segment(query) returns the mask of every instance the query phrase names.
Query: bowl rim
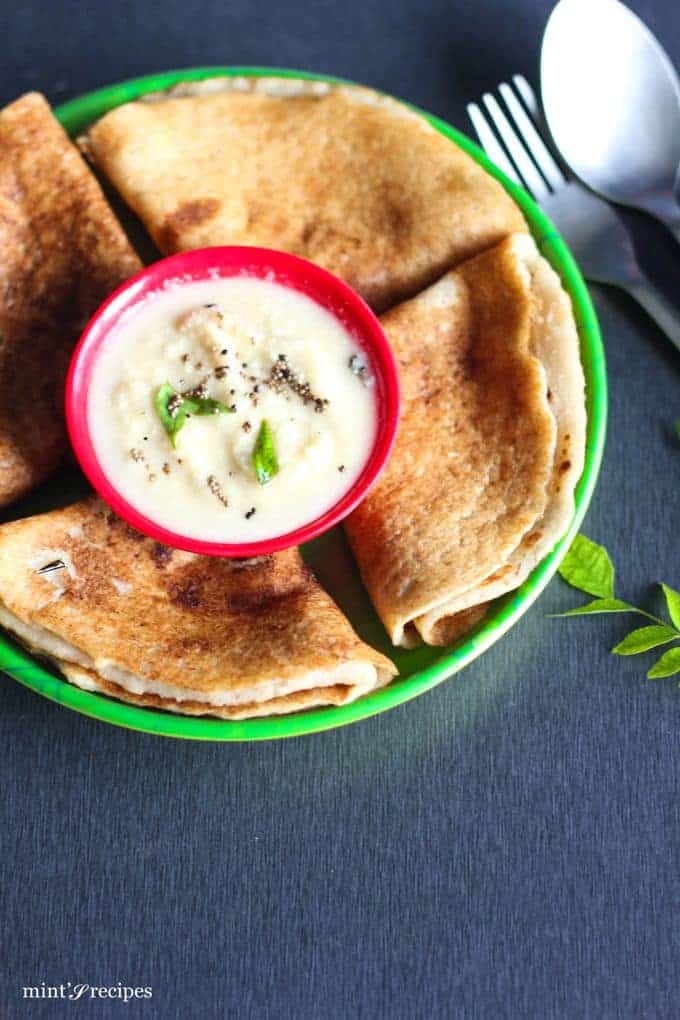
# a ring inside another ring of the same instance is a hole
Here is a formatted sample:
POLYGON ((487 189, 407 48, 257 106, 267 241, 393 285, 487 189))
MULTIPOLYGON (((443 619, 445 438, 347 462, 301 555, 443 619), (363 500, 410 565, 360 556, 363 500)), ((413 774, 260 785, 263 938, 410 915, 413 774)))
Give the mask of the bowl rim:
MULTIPOLYGON (((570 297, 579 334, 586 384, 588 420, 585 467, 576 489, 574 518, 568 531, 519 589, 498 600, 491 614, 463 638, 444 650, 431 664, 347 705, 314 709, 293 715, 237 721, 181 716, 124 703, 73 686, 40 663, 8 637, 0 636, 0 668, 25 686, 47 698, 91 718, 141 732, 177 739, 228 742, 244 742, 289 738, 337 728, 374 716, 411 700, 462 670, 505 634, 534 603, 557 570, 585 516, 596 485, 605 446, 608 398, 605 354, 596 314, 580 269, 553 224, 527 192, 507 177, 469 137, 442 119, 404 100, 399 100, 460 147, 502 185, 523 212, 537 247, 558 273, 570 297)), ((71 138, 109 110, 149 92, 162 90, 180 81, 239 76, 296 78, 348 85, 358 84, 335 76, 301 70, 261 66, 217 66, 213 65, 158 72, 109 85, 70 100, 55 109, 55 114, 71 138)))
POLYGON ((82 333, 71 358, 65 386, 65 415, 71 444, 82 469, 98 495, 130 526, 163 544, 197 554, 218 557, 243 558, 267 555, 308 542, 334 527, 365 498, 386 465, 395 441, 399 418, 400 390, 396 359, 378 319, 358 293, 333 274, 306 259, 278 250, 253 246, 233 245, 194 249, 156 260, 122 283, 95 311, 82 333), (145 302, 163 294, 168 284, 177 281, 179 286, 216 279, 216 273, 221 279, 245 276, 275 282, 304 295, 334 315, 369 358, 376 383, 374 388, 377 425, 373 444, 358 477, 327 510, 293 530, 255 541, 225 542, 197 538, 168 528, 140 510, 118 489, 101 464, 94 441, 88 405, 89 388, 96 360, 123 318, 134 312, 145 302))

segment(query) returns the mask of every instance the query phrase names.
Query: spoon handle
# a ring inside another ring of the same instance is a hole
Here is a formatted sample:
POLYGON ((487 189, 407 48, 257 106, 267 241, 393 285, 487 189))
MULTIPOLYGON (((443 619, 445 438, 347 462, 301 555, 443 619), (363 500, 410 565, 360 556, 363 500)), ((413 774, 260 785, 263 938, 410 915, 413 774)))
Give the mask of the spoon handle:
POLYGON ((640 273, 634 282, 629 283, 625 288, 643 308, 680 352, 680 313, 651 282, 647 277, 640 273))
POLYGON ((666 217, 662 217, 662 221, 667 228, 672 234, 677 242, 680 244, 680 214, 675 214, 677 215, 666 217))
POLYGON ((653 192, 647 196, 640 207, 661 222, 671 233, 679 244, 680 242, 680 206, 671 191, 653 192))

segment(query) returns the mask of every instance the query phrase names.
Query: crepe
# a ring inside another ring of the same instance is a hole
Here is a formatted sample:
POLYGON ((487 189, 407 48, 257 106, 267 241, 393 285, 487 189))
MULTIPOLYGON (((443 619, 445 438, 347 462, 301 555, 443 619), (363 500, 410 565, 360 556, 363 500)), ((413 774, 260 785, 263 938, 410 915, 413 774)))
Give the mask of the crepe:
POLYGON ((238 561, 198 556, 164 547, 132 530, 94 499, 0 527, 0 623, 28 647, 55 662, 74 683, 132 702, 190 714, 205 714, 234 718, 294 711, 318 705, 346 703, 388 682, 397 672, 391 661, 359 640, 344 616, 303 564, 297 549, 257 559, 238 561), (63 564, 41 574, 43 566, 63 564))
POLYGON ((102 694, 140 707, 156 709, 192 716, 210 716, 230 720, 237 720, 293 713, 316 707, 346 704, 375 688, 367 686, 365 690, 356 685, 338 684, 326 687, 318 687, 299 691, 260 702, 256 701, 231 705, 209 705, 198 701, 169 699, 155 694, 136 694, 81 667, 60 661, 56 661, 60 671, 70 682, 84 690, 102 694))
POLYGON ((460 266, 422 294, 387 313, 381 321, 398 357, 402 390, 402 413, 398 438, 389 465, 363 504, 347 519, 346 530, 370 596, 394 643, 408 647, 422 639, 432 644, 446 644, 483 615, 481 604, 518 585, 566 529, 573 512, 573 489, 582 469, 585 431, 584 386, 577 337, 569 302, 557 277, 527 236, 518 235, 460 266))
POLYGON ((532 348, 541 361, 546 374, 548 402, 556 422, 556 444, 545 511, 500 569, 482 580, 481 584, 456 595, 418 620, 417 627, 424 639, 431 643, 448 643, 448 628, 457 626, 462 611, 480 602, 494 599, 518 587, 549 552, 566 531, 574 514, 574 490, 583 470, 587 423, 584 399, 585 382, 579 355, 579 344, 570 301, 555 273, 526 235, 513 240, 514 251, 531 276, 533 327, 532 348))
POLYGON ((0 507, 9 504, 48 476, 59 464, 67 447, 62 411, 62 388, 69 356, 86 321, 110 291, 141 266, 89 169, 52 115, 43 96, 28 93, 0 112, 0 379, 0 507))
POLYGON ((346 280, 378 311, 422 289, 456 263, 493 245, 511 232, 526 230, 520 211, 501 186, 470 157, 406 106, 365 88, 299 80, 224 78, 179 85, 169 92, 119 106, 93 125, 83 140, 84 148, 143 222, 160 250, 165 254, 209 245, 244 244, 281 249, 311 259, 346 280))

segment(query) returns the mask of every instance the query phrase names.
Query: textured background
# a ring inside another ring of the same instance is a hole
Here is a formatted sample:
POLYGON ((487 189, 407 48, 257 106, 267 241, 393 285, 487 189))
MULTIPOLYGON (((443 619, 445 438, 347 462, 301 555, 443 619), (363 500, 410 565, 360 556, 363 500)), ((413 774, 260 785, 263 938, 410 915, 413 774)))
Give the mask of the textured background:
MULTIPOLYGON (((0 1016, 120 1016, 319 1020, 330 1018, 676 1018, 680 1016, 680 692, 671 681, 645 682, 650 656, 622 661, 607 650, 626 630, 626 619, 548 621, 545 614, 578 603, 578 596, 556 579, 536 606, 502 642, 457 677, 410 704, 350 728, 288 742, 243 746, 182 744, 118 730, 62 710, 4 677, 0 682, 0 1016), (150 1003, 47 1003, 22 1010, 19 987, 42 981, 153 985, 150 1003)), ((535 78, 541 31, 552 4, 529 0, 448 0, 362 3, 169 0, 164 4, 1 1, 0 101, 38 87, 55 103, 105 83, 158 69, 207 63, 260 63, 322 70, 364 81, 405 97, 467 129, 464 102, 516 70, 535 78)), ((609 355, 611 422, 603 473, 584 531, 608 546, 618 567, 620 595, 653 601, 652 582, 662 578, 680 588, 679 514, 680 450, 671 429, 680 412, 680 359, 650 323, 618 293, 593 288, 609 355)), ((636 223, 649 268, 677 290, 680 254, 661 232, 636 223)), ((663 0, 634 3, 680 64, 680 7, 663 0)))

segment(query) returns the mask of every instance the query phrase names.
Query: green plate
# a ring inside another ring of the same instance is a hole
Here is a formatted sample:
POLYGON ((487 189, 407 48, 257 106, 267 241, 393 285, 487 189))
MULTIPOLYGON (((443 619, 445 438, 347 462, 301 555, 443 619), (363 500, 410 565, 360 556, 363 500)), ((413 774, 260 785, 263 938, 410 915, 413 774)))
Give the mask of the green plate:
MULTIPOLYGON (((362 638, 392 657, 399 669, 399 676, 391 685, 346 706, 316 709, 295 715, 233 722, 180 716, 132 706, 71 686, 6 638, 0 637, 0 668, 36 692, 59 703, 94 718, 128 728, 179 738, 230 741, 245 741, 296 736, 345 725, 386 710, 419 695, 467 665, 500 638, 526 612, 552 578, 586 512, 596 483, 605 441, 607 398, 605 359, 597 320, 583 279, 569 251, 546 216, 524 191, 505 177, 469 139, 438 118, 417 110, 439 131, 462 148, 505 187, 522 210, 540 250, 557 271, 571 297, 580 338, 587 393, 588 428, 585 467, 576 491, 576 512, 568 533, 518 590, 498 600, 480 626, 447 649, 423 647, 408 651, 393 648, 361 585, 340 528, 305 546, 302 553, 351 621, 362 638)), ((335 82, 339 79, 290 70, 246 67, 209 67, 156 74, 109 86, 68 102, 54 111, 71 137, 112 108, 150 91, 161 90, 180 80, 194 80, 219 75, 301 77, 335 82)), ((60 477, 11 511, 14 518, 67 502, 65 486, 74 482, 60 477)))

